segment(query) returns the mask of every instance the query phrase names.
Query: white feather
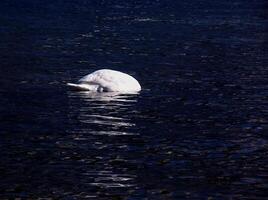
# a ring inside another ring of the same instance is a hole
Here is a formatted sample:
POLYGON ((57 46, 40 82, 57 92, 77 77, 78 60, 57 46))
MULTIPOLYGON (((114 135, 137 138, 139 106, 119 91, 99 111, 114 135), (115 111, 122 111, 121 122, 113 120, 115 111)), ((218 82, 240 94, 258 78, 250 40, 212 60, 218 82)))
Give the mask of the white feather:
POLYGON ((137 92, 141 90, 141 87, 139 83, 136 79, 129 75, 118 71, 106 69, 102 69, 94 72, 81 78, 78 82, 77 84, 69 83, 67 85, 73 88, 80 90, 85 90, 97 92, 137 92))

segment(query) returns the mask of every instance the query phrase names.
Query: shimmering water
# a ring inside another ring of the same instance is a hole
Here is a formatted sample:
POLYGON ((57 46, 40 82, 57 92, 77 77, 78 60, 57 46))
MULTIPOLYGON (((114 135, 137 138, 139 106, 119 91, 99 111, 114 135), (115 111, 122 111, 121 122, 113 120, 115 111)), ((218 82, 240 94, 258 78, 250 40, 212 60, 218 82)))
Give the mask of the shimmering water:
POLYGON ((0 199, 14 198, 33 199, 41 198, 62 199, 205 199, 267 199, 268 181, 268 85, 268 51, 267 40, 268 6, 265 0, 230 0, 214 1, 210 0, 174 1, 169 0, 121 1, 106 0, 98 1, 68 0, 26 1, 4 0, 0 2, 0 150, 0 199), (74 82, 84 75, 101 68, 110 68, 130 74, 140 81, 143 89, 139 95, 126 95, 113 93, 97 94, 70 91, 65 87, 66 82, 74 82))

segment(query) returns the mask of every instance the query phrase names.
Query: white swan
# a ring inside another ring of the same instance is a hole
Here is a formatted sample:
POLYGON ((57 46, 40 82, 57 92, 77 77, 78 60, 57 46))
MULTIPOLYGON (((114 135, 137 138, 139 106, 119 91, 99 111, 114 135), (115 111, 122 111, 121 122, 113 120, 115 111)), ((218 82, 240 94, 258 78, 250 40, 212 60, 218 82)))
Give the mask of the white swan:
POLYGON ((103 70, 98 70, 81 78, 78 82, 77 84, 69 83, 66 84, 74 89, 87 91, 98 92, 137 92, 141 90, 141 87, 139 83, 136 79, 129 75, 118 71, 106 69, 101 69, 103 70))

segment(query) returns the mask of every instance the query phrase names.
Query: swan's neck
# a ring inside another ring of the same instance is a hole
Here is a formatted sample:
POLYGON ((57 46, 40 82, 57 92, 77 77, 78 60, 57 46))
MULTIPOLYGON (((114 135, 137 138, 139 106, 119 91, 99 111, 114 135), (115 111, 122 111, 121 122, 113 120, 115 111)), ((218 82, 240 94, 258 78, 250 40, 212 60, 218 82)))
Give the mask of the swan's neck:
POLYGON ((91 91, 99 91, 99 88, 100 86, 96 84, 80 83, 78 84, 68 83, 66 84, 74 89, 80 90, 91 91))

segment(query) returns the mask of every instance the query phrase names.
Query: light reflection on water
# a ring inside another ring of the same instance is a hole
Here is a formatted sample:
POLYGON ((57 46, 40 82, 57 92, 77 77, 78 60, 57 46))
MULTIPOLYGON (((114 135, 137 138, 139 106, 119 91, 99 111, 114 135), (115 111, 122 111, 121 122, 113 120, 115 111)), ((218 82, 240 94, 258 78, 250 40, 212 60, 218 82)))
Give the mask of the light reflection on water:
POLYGON ((131 188, 135 186, 136 175, 127 173, 121 166, 119 171, 114 167, 120 163, 128 163, 128 159, 124 159, 119 156, 115 156, 110 152, 104 155, 103 155, 102 151, 110 151, 113 149, 118 149, 121 151, 125 151, 129 148, 127 144, 112 142, 106 139, 100 139, 103 137, 125 137, 138 136, 139 134, 131 129, 137 125, 132 121, 130 113, 135 113, 135 105, 137 102, 137 94, 104 93, 76 92, 68 91, 69 105, 69 117, 73 120, 74 115, 77 120, 78 125, 74 128, 68 131, 71 140, 68 145, 65 140, 57 142, 60 148, 65 147, 69 145, 72 149, 81 148, 92 149, 88 151, 92 151, 96 152, 95 156, 88 159, 84 158, 80 162, 94 165, 93 169, 90 169, 83 173, 87 180, 86 181, 88 185, 101 189, 116 188, 131 188))
POLYGON ((70 102, 70 111, 69 115, 77 115, 77 118, 80 123, 89 126, 83 126, 83 128, 79 130, 74 130, 82 133, 86 133, 96 135, 132 135, 137 133, 130 132, 127 128, 130 127, 134 127, 135 123, 131 119, 128 114, 129 112, 133 113, 136 112, 134 106, 137 101, 136 96, 139 94, 133 94, 109 93, 102 93, 80 92, 69 92, 68 95, 70 102), (93 125, 101 127, 101 129, 97 131, 91 127, 93 125))

